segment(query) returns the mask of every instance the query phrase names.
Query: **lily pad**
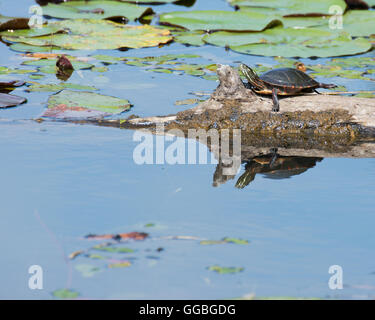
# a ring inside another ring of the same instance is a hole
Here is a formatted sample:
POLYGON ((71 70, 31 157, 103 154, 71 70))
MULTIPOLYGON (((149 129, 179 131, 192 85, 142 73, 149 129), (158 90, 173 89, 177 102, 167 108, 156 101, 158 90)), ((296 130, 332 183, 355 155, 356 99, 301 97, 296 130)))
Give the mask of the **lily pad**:
POLYGON ((43 117, 49 117, 61 119, 82 118, 96 118, 114 114, 118 114, 129 109, 131 105, 128 100, 98 94, 93 92, 64 90, 52 96, 51 95, 48 101, 48 109, 44 112, 43 117))
POLYGON ((28 87, 26 91, 35 92, 56 92, 65 89, 86 90, 98 90, 97 88, 90 86, 76 84, 63 82, 62 83, 56 84, 34 84, 28 87))
POLYGON ((189 30, 215 30, 250 31, 260 31, 273 26, 281 25, 281 21, 273 19, 266 15, 259 13, 236 12, 213 10, 207 10, 203 11, 181 11, 171 12, 160 15, 160 20, 158 21, 162 24, 177 25, 189 30))
POLYGON ((27 100, 28 99, 18 96, 4 93, 0 93, 0 108, 4 108, 13 107, 21 104, 26 102, 27 100))
POLYGON ((344 14, 343 19, 343 29, 338 29, 330 30, 328 24, 325 26, 320 26, 316 28, 323 30, 328 30, 332 32, 340 32, 344 30, 351 35, 355 37, 364 36, 369 36, 375 33, 375 11, 371 10, 350 10, 344 14))
POLYGON ((94 246, 93 249, 103 251, 114 253, 133 253, 134 251, 135 250, 126 247, 122 247, 104 246, 104 247, 99 245, 98 246, 94 246))
POLYGON ((250 13, 248 14, 257 13, 261 13, 269 16, 270 18, 280 20, 285 28, 302 28, 323 25, 328 25, 330 16, 290 16, 284 17, 282 11, 276 9, 259 7, 248 7, 240 7, 240 11, 250 13))
POLYGON ((204 42, 220 46, 225 46, 237 52, 255 55, 270 56, 295 57, 300 57, 304 58, 311 57, 322 57, 341 56, 368 52, 371 48, 371 44, 367 39, 361 38, 352 39, 350 35, 345 33, 339 34, 312 28, 299 29, 287 28, 275 28, 261 32, 253 33, 217 32, 209 35, 204 38, 204 42))
POLYGON ((37 46, 53 46, 73 50, 90 50, 126 48, 135 48, 150 47, 169 42, 173 39, 168 30, 146 25, 138 26, 132 26, 120 24, 106 20, 82 19, 64 20, 49 23, 49 26, 57 27, 61 30, 69 30, 69 33, 60 33, 49 35, 35 37, 31 36, 20 36, 11 32, 2 32, 3 40, 10 42, 17 42, 37 46))
POLYGON ((301 4, 301 0, 227 0, 232 5, 240 6, 256 7, 271 8, 279 10, 283 15, 306 15, 317 14, 328 15, 330 7, 335 5, 341 7, 344 13, 347 6, 344 0, 324 0, 304 1, 301 4))
POLYGON ((181 32, 173 32, 174 40, 176 42, 185 44, 193 46, 200 46, 205 44, 203 40, 203 38, 206 34, 206 33, 202 31, 188 32, 185 31, 181 32))
POLYGON ((241 272, 245 269, 244 268, 236 267, 221 267, 216 265, 208 268, 208 270, 218 272, 216 273, 223 274, 232 274, 241 272))
POLYGON ((29 28, 28 24, 29 20, 29 18, 24 18, 10 17, 4 16, 0 14, 0 31, 6 30, 10 30, 25 29, 29 28))
POLYGON ((154 13, 151 8, 144 7, 133 4, 116 1, 106 1, 73 1, 56 4, 50 3, 46 6, 43 7, 43 14, 51 17, 69 19, 111 19, 125 17, 130 20, 135 20, 143 16, 154 13))
POLYGON ((245 245, 249 243, 247 240, 245 240, 234 238, 224 238, 221 240, 202 240, 199 244, 206 245, 222 244, 231 243, 236 244, 245 245))
POLYGON ((52 293, 53 296, 60 299, 74 299, 78 297, 79 295, 79 293, 70 289, 58 289, 60 290, 56 290, 53 292, 52 293))
POLYGON ((108 268, 123 268, 131 266, 131 262, 127 261, 121 261, 123 262, 119 262, 113 263, 108 265, 108 268))
POLYGON ((54 46, 35 46, 22 43, 14 43, 9 46, 9 47, 11 50, 19 52, 26 52, 30 53, 35 52, 55 52, 61 49, 61 48, 54 46))
POLYGON ((178 1, 180 0, 122 0, 120 1, 134 3, 151 4, 162 4, 173 3, 178 1))
POLYGON ((96 267, 92 265, 86 264, 80 264, 75 266, 76 270, 80 272, 83 277, 92 277, 97 273, 101 271, 100 268, 96 267))
MULTIPOLYGON (((26 65, 42 67, 48 66, 46 67, 56 67, 56 59, 48 59, 42 58, 44 59, 35 60, 25 61, 21 64, 26 65)), ((88 69, 89 69, 94 66, 93 65, 89 63, 83 62, 78 60, 74 60, 73 61, 74 57, 69 57, 70 60, 72 65, 75 70, 88 69)))

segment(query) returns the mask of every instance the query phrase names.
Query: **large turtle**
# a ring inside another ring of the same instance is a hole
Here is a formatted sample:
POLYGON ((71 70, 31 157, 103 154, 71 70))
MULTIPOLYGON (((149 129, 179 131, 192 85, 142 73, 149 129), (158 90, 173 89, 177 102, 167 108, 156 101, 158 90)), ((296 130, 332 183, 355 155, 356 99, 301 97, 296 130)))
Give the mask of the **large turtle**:
POLYGON ((296 95, 311 92, 318 92, 314 89, 321 88, 333 88, 337 86, 334 84, 330 84, 320 83, 311 78, 311 77, 302 71, 292 68, 280 68, 271 70, 259 76, 248 66, 244 64, 240 64, 240 70, 249 82, 249 85, 254 92, 267 95, 272 95, 273 103, 273 107, 272 111, 277 112, 279 111, 279 106, 278 95, 296 95))

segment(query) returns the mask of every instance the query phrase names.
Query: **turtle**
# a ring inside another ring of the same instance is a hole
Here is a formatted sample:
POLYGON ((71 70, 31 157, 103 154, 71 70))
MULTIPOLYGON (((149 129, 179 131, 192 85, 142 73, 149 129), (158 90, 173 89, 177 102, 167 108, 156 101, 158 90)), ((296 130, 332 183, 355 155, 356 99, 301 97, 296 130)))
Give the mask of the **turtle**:
POLYGON ((288 96, 293 95, 297 95, 310 92, 320 93, 315 89, 320 88, 333 88, 338 87, 334 84, 330 84, 320 83, 316 81, 304 72, 298 69, 290 68, 281 68, 270 70, 259 76, 248 66, 244 64, 240 64, 239 68, 248 81, 247 87, 252 89, 255 93, 267 95, 272 95, 273 103, 273 107, 272 111, 277 112, 279 111, 279 106, 278 95, 283 95, 288 96))

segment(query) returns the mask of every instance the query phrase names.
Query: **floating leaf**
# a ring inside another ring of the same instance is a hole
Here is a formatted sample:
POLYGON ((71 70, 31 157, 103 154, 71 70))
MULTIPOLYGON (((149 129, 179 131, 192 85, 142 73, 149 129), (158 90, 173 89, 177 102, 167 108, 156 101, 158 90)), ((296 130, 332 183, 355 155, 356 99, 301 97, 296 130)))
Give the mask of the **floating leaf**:
POLYGON ((85 250, 79 250, 74 252, 73 251, 70 255, 69 253, 69 257, 68 255, 69 259, 73 260, 74 259, 79 255, 85 252, 83 251, 85 250))
POLYGON ((35 92, 56 92, 65 89, 86 90, 98 90, 97 88, 90 86, 81 85, 77 84, 62 82, 63 83, 55 84, 34 84, 28 87, 26 91, 35 92))
POLYGON ((334 30, 329 29, 329 25, 316 27, 318 29, 334 32, 340 32, 344 31, 355 37, 362 36, 369 36, 375 33, 375 11, 371 10, 350 10, 343 15, 343 29, 332 29, 334 30))
MULTIPOLYGON (((26 65, 28 65, 42 67, 49 67, 48 69, 57 71, 56 63, 56 59, 51 59, 41 58, 43 59, 35 60, 25 61, 21 64, 26 65)), ((89 69, 94 66, 92 64, 76 60, 74 60, 73 61, 74 57, 68 57, 72 60, 70 62, 73 66, 74 69, 77 70, 89 69)))
POLYGON ((21 104, 26 102, 27 101, 26 98, 21 97, 14 95, 4 93, 0 93, 0 108, 2 108, 13 107, 21 104))
POLYGON ((144 227, 153 227, 156 225, 153 223, 147 223, 147 225, 146 223, 144 227))
POLYGON ((359 98, 375 98, 375 94, 374 93, 362 92, 355 95, 355 96, 359 98))
POLYGON ((292 29, 274 28, 263 32, 251 33, 217 32, 207 36, 203 39, 208 43, 221 46, 227 46, 233 50, 242 53, 267 56, 300 57, 306 58, 309 57, 326 57, 348 55, 366 52, 371 49, 371 44, 367 39, 361 38, 352 39, 348 34, 337 34, 330 32, 311 28, 301 29, 292 29))
POLYGON ((98 246, 94 246, 93 249, 103 251, 114 253, 133 253, 134 251, 134 250, 129 248, 123 247, 104 246, 99 245, 98 246))
POLYGON ((22 52, 50 52, 60 50, 61 48, 54 46, 35 46, 22 43, 14 43, 10 45, 9 48, 15 51, 22 52))
POLYGON ((35 80, 39 80, 45 77, 44 75, 40 74, 33 74, 29 76, 29 78, 35 80))
POLYGON ((282 23, 278 20, 270 19, 269 16, 259 13, 254 13, 250 14, 245 12, 237 12, 213 10, 207 10, 205 11, 182 11, 170 12, 160 15, 160 23, 164 24, 181 26, 190 30, 225 30, 248 31, 259 31, 282 23))
POLYGON ((78 1, 66 2, 58 4, 49 3, 48 5, 43 7, 43 14, 52 17, 68 19, 113 19, 122 17, 126 17, 130 20, 135 20, 143 16, 153 13, 153 9, 149 8, 127 3, 115 1, 110 1, 78 1))
POLYGON ((241 272, 245 269, 244 268, 234 267, 221 267, 216 265, 208 268, 208 270, 218 272, 216 273, 223 274, 232 274, 241 272))
POLYGON ((90 277, 94 276, 97 273, 101 271, 100 268, 87 264, 80 264, 75 266, 76 270, 80 272, 83 277, 90 277))
POLYGON ((12 81, 8 81, 4 82, 0 81, 0 89, 4 88, 17 87, 24 85, 25 83, 24 81, 14 80, 10 80, 12 81))
POLYGON ((67 90, 64 90, 51 96, 48 101, 48 108, 42 116, 62 119, 67 118, 94 118, 101 117, 112 114, 117 114, 127 110, 130 108, 130 104, 128 100, 102 95, 96 93, 83 91, 83 92, 67 90))
POLYGON ((131 266, 131 262, 127 261, 123 261, 121 262, 113 263, 108 265, 108 268, 123 268, 131 266))
POLYGON ((100 240, 105 239, 124 240, 130 239, 137 240, 144 240, 148 235, 147 233, 139 232, 129 232, 131 233, 111 234, 100 235, 90 234, 85 237, 89 239, 93 239, 100 240))
POLYGON ((206 34, 205 32, 201 31, 189 32, 191 31, 185 32, 187 31, 183 32, 173 32, 174 40, 176 42, 194 46, 201 46, 205 44, 203 40, 203 38, 206 34))
POLYGON ((86 256, 91 259, 103 260, 106 258, 102 256, 97 254, 90 254, 86 256))
POLYGON ((79 293, 70 289, 60 289, 52 292, 52 295, 57 298, 62 299, 74 299, 78 297, 79 295, 79 293))
POLYGON ((29 28, 28 24, 29 20, 29 18, 22 18, 10 17, 4 16, 0 14, 0 31, 7 30, 11 30, 24 29, 29 28))
POLYGON ((96 72, 104 72, 108 71, 108 68, 103 66, 104 67, 95 67, 91 68, 91 71, 96 72))
POLYGON ((234 238, 224 238, 221 240, 203 240, 199 243, 203 245, 207 245, 222 244, 231 243, 243 245, 250 243, 246 240, 245 240, 234 238))
POLYGON ((176 106, 185 105, 192 105, 197 103, 201 100, 197 99, 192 98, 194 99, 189 99, 179 100, 174 103, 176 106))
POLYGON ((275 9, 279 10, 283 15, 296 15, 323 14, 327 15, 331 6, 337 6, 341 7, 344 13, 346 8, 346 4, 344 0, 324 0, 304 1, 301 4, 301 0, 227 0, 232 5, 240 6, 259 7, 275 9))
POLYGON ((86 50, 115 49, 124 47, 131 48, 151 47, 166 43, 173 39, 170 35, 170 31, 163 29, 147 25, 137 26, 132 26, 120 24, 108 20, 79 19, 75 20, 66 20, 50 22, 49 26, 57 27, 61 30, 69 30, 69 33, 58 33, 51 36, 49 35, 36 37, 28 36, 20 36, 11 32, 2 32, 3 39, 10 42, 17 42, 37 46, 54 46, 66 49, 77 50, 86 50))

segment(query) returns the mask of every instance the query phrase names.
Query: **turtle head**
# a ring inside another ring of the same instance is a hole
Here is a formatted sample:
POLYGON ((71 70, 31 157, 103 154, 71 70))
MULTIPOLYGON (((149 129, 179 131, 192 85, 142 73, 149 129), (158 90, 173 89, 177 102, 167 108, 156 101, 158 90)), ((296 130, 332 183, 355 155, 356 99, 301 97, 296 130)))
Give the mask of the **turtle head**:
POLYGON ((252 86, 255 88, 261 89, 263 87, 262 85, 262 81, 259 77, 255 71, 248 66, 244 64, 240 64, 239 68, 241 72, 246 78, 251 85, 252 86))

